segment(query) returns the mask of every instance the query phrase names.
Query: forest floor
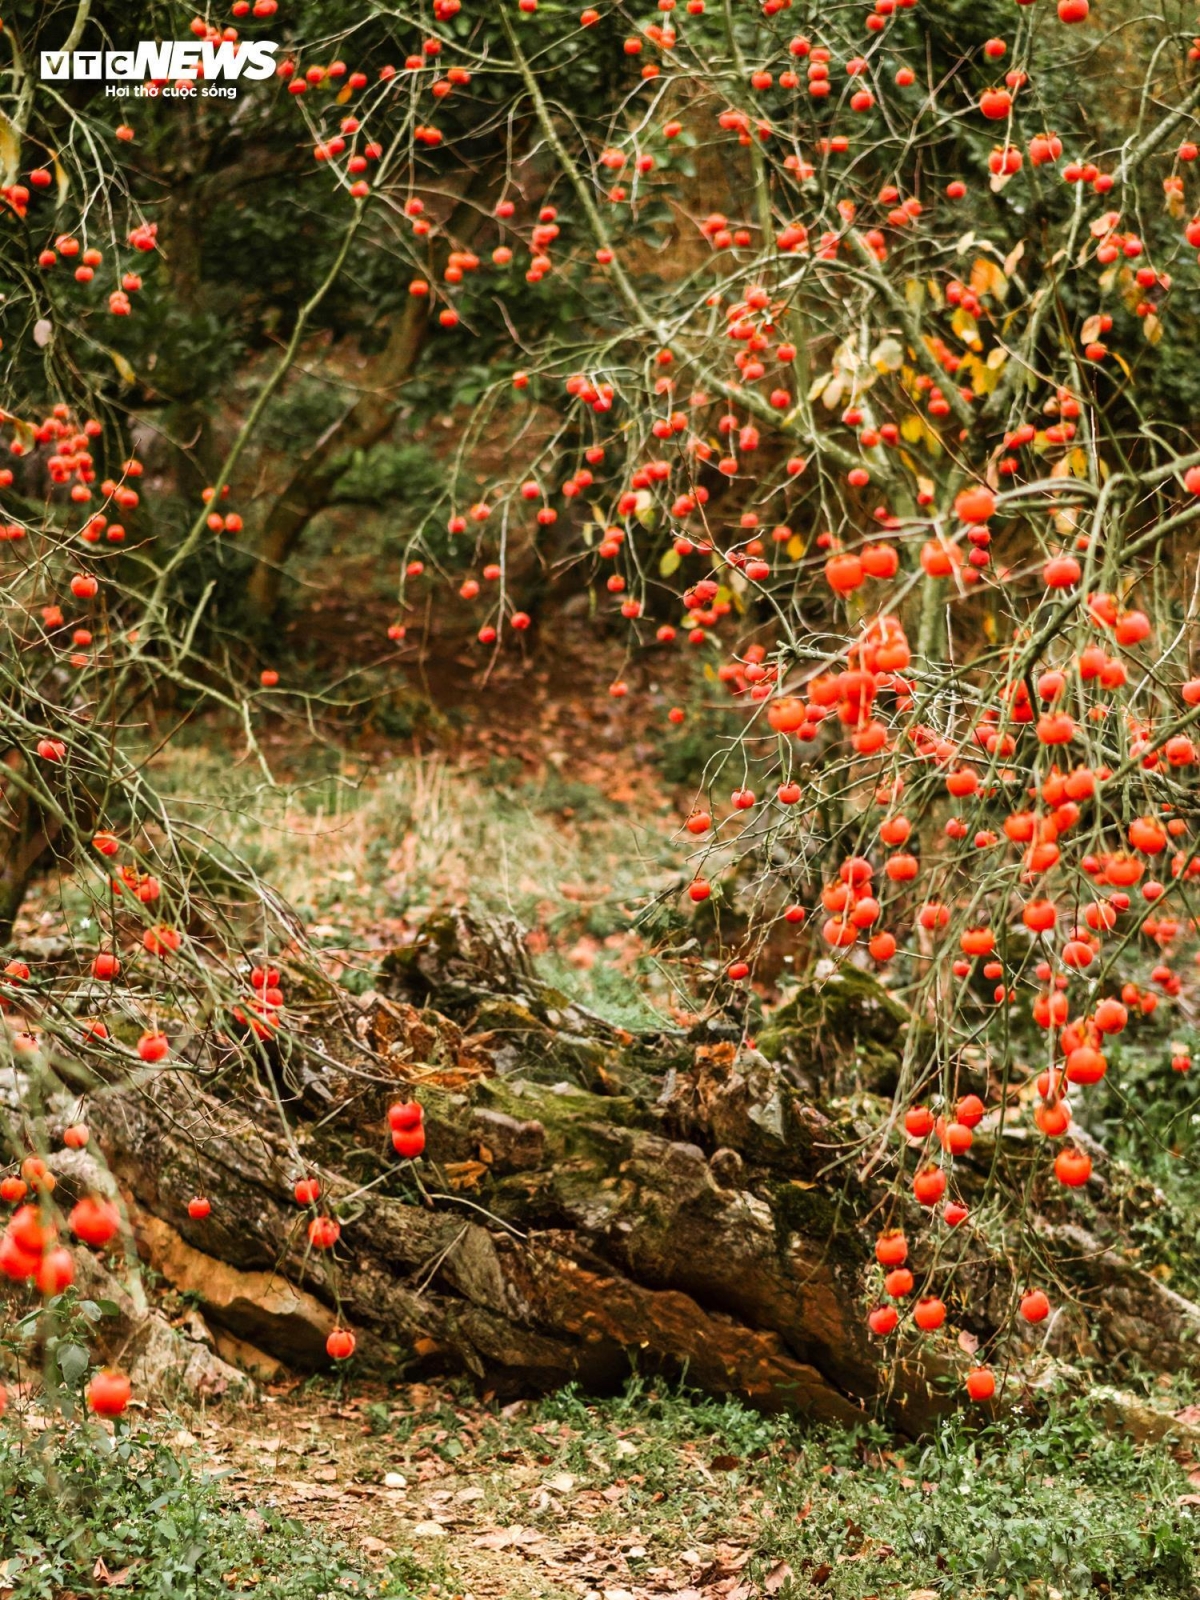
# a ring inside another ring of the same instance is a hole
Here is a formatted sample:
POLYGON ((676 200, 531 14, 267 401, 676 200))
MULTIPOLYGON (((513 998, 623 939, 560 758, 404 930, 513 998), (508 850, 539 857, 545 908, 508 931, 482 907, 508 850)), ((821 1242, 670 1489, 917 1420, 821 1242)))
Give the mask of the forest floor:
MULTIPOLYGON (((1041 1428, 1016 1415, 986 1426, 958 1418, 921 1444, 896 1440, 865 1418, 862 1429, 829 1433, 642 1379, 606 1400, 566 1393, 505 1405, 462 1384, 400 1384, 374 1391, 348 1377, 275 1387, 256 1407, 217 1407, 181 1419, 139 1410, 143 1446, 68 1515, 55 1488, 39 1540, 63 1545, 61 1572, 75 1574, 80 1547, 97 1550, 91 1586, 16 1576, 17 1526, 46 1490, 32 1457, 0 1457, 0 1599, 75 1600, 80 1593, 305 1600, 344 1593, 414 1600, 810 1600, 1118 1594, 1141 1600, 1200 1595, 1200 1543, 1192 1531, 1200 1474, 1165 1448, 1113 1437, 1063 1395, 1041 1428)), ((432 697, 399 682, 392 713, 312 739, 298 722, 268 724, 261 747, 276 785, 248 749, 233 753, 213 726, 182 734, 152 764, 157 782, 192 799, 192 815, 294 902, 330 974, 359 994, 370 986, 382 952, 403 941, 433 908, 463 902, 520 919, 543 974, 620 1025, 690 1020, 703 970, 663 967, 631 919, 644 894, 679 884, 688 868, 678 832, 728 717, 718 683, 696 688, 702 667, 678 656, 626 700, 607 694, 620 660, 598 664, 566 627, 552 652, 502 661, 486 691, 453 655, 422 666, 432 697), (666 720, 674 702, 694 707, 681 729, 666 720)), ((61 922, 53 896, 35 887, 17 937, 69 940, 82 897, 61 922)), ((715 786, 721 797, 742 779, 728 770, 715 786)))
POLYGON ((896 1440, 866 1421, 859 1430, 824 1430, 633 1378, 622 1394, 599 1400, 570 1392, 503 1405, 460 1386, 416 1384, 363 1393, 319 1383, 277 1393, 255 1410, 214 1410, 175 1437, 220 1478, 221 1497, 254 1534, 268 1535, 287 1519, 295 1570, 252 1536, 221 1576, 230 1590, 288 1599, 339 1590, 435 1600, 754 1600, 830 1596, 845 1600, 935 1600, 939 1597, 1092 1593, 1150 1597, 1197 1594, 1194 1539, 1187 1531, 1200 1473, 1185 1471, 1167 1451, 1112 1438, 1067 1399, 1040 1430, 1017 1418, 981 1429, 956 1420, 920 1444, 896 1440), (325 1590, 297 1580, 316 1562, 324 1572, 325 1590))

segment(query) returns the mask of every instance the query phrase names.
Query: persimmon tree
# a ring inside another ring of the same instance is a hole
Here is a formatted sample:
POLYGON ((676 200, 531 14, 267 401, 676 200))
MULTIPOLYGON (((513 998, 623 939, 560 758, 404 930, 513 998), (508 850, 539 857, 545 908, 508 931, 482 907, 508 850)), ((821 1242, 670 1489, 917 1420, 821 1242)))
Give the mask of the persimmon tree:
MULTIPOLYGON (((954 1177, 980 1123, 1032 1125, 1047 1181, 1075 1190, 1089 1183, 1088 1105, 1108 1071, 1108 1041, 1182 996, 1194 925, 1195 619, 1190 527, 1200 516, 1200 451, 1192 431, 1200 51, 1183 12, 1072 1, 937 7, 900 0, 817 8, 775 0, 660 0, 657 12, 450 0, 382 11, 237 0, 228 17, 164 8, 180 38, 278 40, 278 75, 229 106, 120 101, 34 82, 31 64, 49 26, 30 5, 10 23, 3 152, 6 401, 4 778, 8 923, 33 872, 53 862, 89 887, 98 946, 44 980, 19 961, 6 974, 11 1048, 79 1089, 174 1051, 184 1069, 294 1048, 274 960, 303 948, 302 929, 248 870, 239 880, 254 916, 198 888, 212 846, 153 788, 139 722, 163 689, 232 718, 253 754, 257 719, 286 689, 269 666, 255 689, 215 666, 242 625, 228 598, 232 573, 262 617, 309 522, 334 498, 346 454, 387 436, 405 382, 487 367, 423 515, 397 539, 395 647, 427 600, 473 606, 479 653, 540 648, 547 581, 589 586, 600 628, 629 641, 613 699, 635 699, 661 652, 685 652, 732 709, 680 838, 678 906, 647 906, 648 926, 723 903, 735 932, 701 998, 766 1036, 776 995, 756 979, 756 957, 783 929, 804 961, 874 970, 915 1015, 890 1115, 860 1159, 893 1164, 895 1205, 911 1191, 935 1233, 972 1224, 954 1177), (185 314, 203 319, 221 273, 254 283, 260 226, 297 280, 267 287, 273 315, 241 324, 253 395, 237 402, 211 377, 237 425, 218 449, 204 393, 155 385, 185 314), (367 379, 326 427, 280 463, 269 419, 315 350, 384 323, 367 379), (160 524, 135 443, 186 408, 204 448, 170 441, 160 524), (288 202, 282 225, 252 198, 256 183, 288 202), (166 190, 178 162, 191 160, 185 204, 166 190)), ((947 1286, 932 1272, 919 1284, 885 1209, 870 1328, 883 1339, 912 1324, 938 1338, 947 1286)), ((56 1290, 50 1195, 9 1229, 11 1274, 56 1290)), ((82 3, 72 42, 128 32, 131 17, 82 3)), ((420 1156, 420 1114, 396 1108, 396 1152, 420 1156)), ((993 1171, 995 1195, 1020 1232, 1030 1208, 993 1171)), ((1039 1322, 1052 1301, 1031 1278, 1015 1313, 1039 1322)), ((1164 1099, 1191 1065, 1183 1044, 1164 1060, 1164 1099)), ((316 1211, 312 1246, 335 1246, 338 1221, 316 1211)), ((986 1400, 996 1379, 982 1360, 966 1386, 986 1400)))

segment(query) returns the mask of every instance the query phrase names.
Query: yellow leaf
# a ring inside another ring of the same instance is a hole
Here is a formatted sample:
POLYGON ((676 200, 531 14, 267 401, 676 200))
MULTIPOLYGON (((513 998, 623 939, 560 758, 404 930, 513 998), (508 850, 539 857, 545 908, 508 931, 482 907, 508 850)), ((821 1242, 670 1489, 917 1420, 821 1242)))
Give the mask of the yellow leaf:
POLYGON ((444 1168, 451 1190, 459 1191, 477 1187, 481 1179, 487 1172, 487 1167, 477 1160, 470 1159, 462 1161, 447 1163, 444 1168))
POLYGON ((110 349, 109 354, 123 383, 128 386, 132 386, 137 383, 136 373, 125 356, 116 350, 110 349))
POLYGON ((1098 338, 1101 331, 1101 318, 1099 314, 1094 314, 1086 319, 1082 327, 1080 337, 1081 343, 1088 344, 1095 342, 1098 338))
POLYGON ((825 387, 821 397, 822 404, 827 410, 832 411, 838 407, 846 390, 846 385, 842 375, 838 372, 825 387))
POLYGON ((933 497, 935 491, 935 487, 933 481, 927 477, 923 476, 918 476, 918 493, 923 496, 933 497))
POLYGON ((1132 372, 1126 360, 1122 357, 1120 353, 1111 349, 1109 353, 1121 368, 1127 378, 1132 378, 1132 372))
POLYGON ((1001 346, 996 346, 988 353, 986 365, 996 373, 1003 369, 1008 359, 1008 351, 1001 346))
POLYGON ((963 359, 960 370, 964 369, 971 375, 973 391, 978 398, 990 393, 997 387, 999 379, 997 371, 974 355, 969 355, 963 359))
POLYGON ((706 663, 703 670, 705 678, 714 683, 718 681, 717 674, 711 663, 706 663))
POLYGON ((871 355, 871 363, 879 372, 895 372, 901 367, 903 360, 903 348, 895 338, 884 338, 875 348, 871 355))
POLYGON ((808 396, 809 401, 812 402, 818 399, 832 378, 832 372, 818 374, 810 385, 808 396))
POLYGON ((1069 458, 1071 471, 1076 478, 1086 479, 1088 475, 1088 463, 1086 454, 1081 447, 1075 446, 1070 453, 1069 458))
POLYGON ((981 256, 976 259, 972 266, 970 282, 972 287, 977 294, 987 294, 998 301, 1002 301, 1007 297, 1008 283, 1005 273, 993 259, 981 256))
POLYGON ((907 442, 914 445, 920 443, 925 434, 925 425, 922 418, 917 413, 908 413, 902 419, 900 425, 901 435, 907 442))
POLYGON ((1155 313, 1151 313, 1143 319, 1143 334, 1147 341, 1156 346, 1161 340, 1163 335, 1163 328, 1160 320, 1155 313))
POLYGON ((786 544, 786 553, 792 561, 799 561, 805 553, 805 544, 799 535, 793 534, 786 544))
POLYGON ((1025 240, 1020 240, 1005 259, 1003 269, 1006 276, 1011 278, 1017 265, 1023 257, 1025 250, 1025 240))
POLYGON ((0 110, 0 179, 5 187, 16 179, 20 164, 20 141, 15 128, 7 114, 0 110))
POLYGON ((652 495, 647 490, 639 490, 637 494, 637 503, 634 514, 639 523, 648 530, 653 530, 657 523, 658 516, 657 509, 654 504, 652 495))
POLYGON ((659 564, 660 576, 669 577, 678 569, 681 563, 681 558, 677 550, 672 547, 664 552, 659 564))
POLYGON ((55 155, 53 159, 53 165, 56 178, 56 205, 61 209, 67 200, 70 186, 68 173, 55 155))
POLYGON ((994 644, 996 641, 998 631, 995 616, 989 611, 984 613, 983 620, 983 630, 989 643, 994 644))
POLYGON ((912 311, 919 313, 923 307, 925 296, 925 288, 919 279, 910 278, 905 281, 904 288, 905 300, 912 311))
POLYGON ((972 347, 977 348, 980 344, 977 325, 973 316, 961 306, 955 309, 951 321, 952 328, 956 335, 965 343, 972 347))

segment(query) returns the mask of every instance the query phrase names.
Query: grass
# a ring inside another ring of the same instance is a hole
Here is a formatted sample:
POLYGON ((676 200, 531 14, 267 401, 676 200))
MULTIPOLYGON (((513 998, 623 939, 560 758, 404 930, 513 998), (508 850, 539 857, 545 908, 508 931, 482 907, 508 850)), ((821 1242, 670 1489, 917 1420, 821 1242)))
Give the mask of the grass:
MULTIPOLYGON (((719 1536, 749 1545, 748 1578, 761 1583, 774 1570, 783 1600, 815 1593, 844 1600, 923 1587, 953 1596, 1027 1595, 1048 1581, 1069 1595, 1106 1588, 1129 1598, 1196 1594, 1200 1519, 1178 1503, 1190 1485, 1167 1452, 1108 1436, 1080 1406, 1067 1404, 1036 1429, 1015 1418, 980 1429, 958 1416, 920 1444, 899 1444, 875 1429, 812 1432, 792 1421, 763 1417, 739 1405, 634 1384, 616 1399, 592 1404, 570 1390, 541 1404, 535 1422, 560 1422, 555 1460, 586 1484, 628 1480, 633 1488, 611 1517, 654 1529, 659 1548, 645 1560, 719 1536)), ((513 1441, 497 1428, 496 1446, 511 1449, 513 1441)))
POLYGON ((298 910, 316 944, 351 953, 342 981, 356 990, 370 985, 375 955, 402 922, 415 922, 442 906, 465 905, 483 914, 514 917, 532 931, 547 979, 619 1025, 656 1027, 671 997, 632 929, 632 915, 648 891, 666 880, 676 852, 668 842, 671 822, 654 809, 633 818, 586 783, 562 780, 552 772, 543 782, 524 782, 517 771, 473 773, 441 757, 397 757, 376 773, 319 760, 311 770, 273 788, 252 761, 230 767, 209 745, 172 748, 155 761, 155 782, 184 806, 190 828, 205 831, 266 879, 298 910))
MULTIPOLYGON (((919 1442, 901 1441, 870 1424, 851 1430, 818 1429, 648 1380, 634 1380, 616 1397, 591 1400, 571 1388, 524 1408, 496 1414, 451 1391, 434 1405, 374 1404, 366 1409, 374 1440, 360 1447, 457 1498, 464 1485, 482 1493, 475 1508, 477 1529, 523 1523, 592 1556, 593 1568, 616 1550, 628 1571, 619 1584, 639 1600, 671 1571, 678 1588, 700 1588, 736 1571, 754 1595, 777 1594, 784 1600, 862 1600, 893 1595, 968 1600, 1110 1594, 1133 1600, 1196 1596, 1200 1582, 1200 1516, 1186 1498, 1194 1488, 1169 1451, 1107 1434, 1082 1402, 1060 1400, 1040 1423, 1014 1414, 993 1423, 956 1415, 919 1442), (428 1476, 435 1457, 441 1476, 428 1476)), ((448 1572, 456 1574, 455 1548, 445 1550, 448 1572)))
MULTIPOLYGON (((406 1552, 404 1513, 392 1512, 381 1528, 396 1554, 373 1565, 360 1555, 371 1501, 350 1500, 364 1520, 357 1533, 339 1524, 347 1543, 270 1507, 270 1480, 248 1486, 195 1467, 170 1424, 135 1423, 115 1434, 76 1424, 21 1435, 10 1422, 0 1433, 0 1586, 8 1600, 50 1600, 118 1588, 129 1595, 198 1600, 248 1593, 276 1600, 317 1600, 326 1595, 421 1597, 489 1589, 487 1532, 520 1525, 537 1531, 552 1558, 541 1571, 534 1556, 515 1574, 521 1594, 573 1594, 582 1586, 562 1582, 564 1554, 593 1569, 619 1556, 622 1589, 635 1596, 710 1585, 735 1573, 751 1592, 793 1600, 858 1600, 926 1591, 930 1600, 975 1600, 1109 1594, 1128 1600, 1170 1600, 1196 1595, 1200 1574, 1200 1525, 1186 1475, 1167 1451, 1105 1434, 1082 1403, 1062 1402, 1038 1425, 1016 1415, 985 1426, 957 1416, 920 1442, 897 1441, 878 1429, 822 1430, 647 1380, 632 1380, 619 1396, 590 1401, 573 1388, 503 1412, 460 1389, 411 1391, 360 1404, 361 1423, 343 1435, 338 1478, 370 1482, 399 1467, 424 1495, 470 1504, 437 1547, 431 1570, 406 1552)), ((273 1412, 271 1423, 309 1441, 309 1419, 322 1415, 322 1395, 312 1390, 273 1412)))
POLYGON ((157 1600, 203 1600, 253 1594, 261 1600, 321 1600, 324 1596, 410 1597, 409 1580, 423 1575, 410 1559, 400 1557, 387 1568, 373 1570, 351 1550, 320 1537, 302 1523, 269 1506, 256 1510, 236 1506, 223 1482, 194 1465, 166 1427, 134 1423, 111 1434, 96 1424, 66 1423, 31 1432, 10 1421, 0 1428, 0 1592, 9 1600, 61 1600, 66 1595, 117 1593, 157 1600))

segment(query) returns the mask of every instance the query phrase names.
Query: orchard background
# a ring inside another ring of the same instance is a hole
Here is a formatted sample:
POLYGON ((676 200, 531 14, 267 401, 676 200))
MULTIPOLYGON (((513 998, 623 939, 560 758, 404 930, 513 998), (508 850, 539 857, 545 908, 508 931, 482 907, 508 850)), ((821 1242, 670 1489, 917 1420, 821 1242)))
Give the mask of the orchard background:
POLYGON ((531 0, 236 0, 228 8, 15 0, 0 28, 0 765, 4 1381, 0 1586, 6 1594, 365 1591, 653 1595, 1197 1593, 1200 1103, 1196 1089, 1198 805, 1200 22, 1185 4, 1014 0, 658 0, 657 8, 531 0), (396 1515, 378 1538, 355 1507, 336 1525, 367 1564, 332 1551, 324 1501, 294 1491, 268 1529, 173 1442, 161 1408, 213 1417, 200 1454, 249 1448, 237 1397, 267 1397, 302 1431, 314 1409, 405 1445, 408 1476, 353 1459, 396 1515), (99 81, 40 78, 41 53, 166 41, 275 44, 274 75, 215 97, 211 78, 114 96, 99 81), (455 1537, 458 1478, 491 1471, 471 1546, 509 1557, 417 1559, 413 1542, 455 1537), (700 1506, 680 1464, 712 1457, 700 1506))

